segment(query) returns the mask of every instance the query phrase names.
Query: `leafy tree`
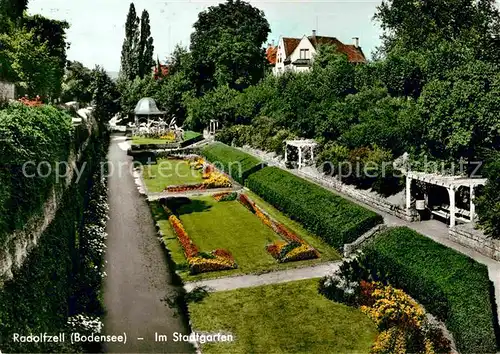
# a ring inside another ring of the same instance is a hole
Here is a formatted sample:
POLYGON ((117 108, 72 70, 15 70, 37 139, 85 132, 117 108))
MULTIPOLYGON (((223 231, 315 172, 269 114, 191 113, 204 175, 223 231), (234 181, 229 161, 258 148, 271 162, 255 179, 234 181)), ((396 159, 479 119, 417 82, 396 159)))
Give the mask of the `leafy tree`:
POLYGON ((257 83, 264 75, 265 54, 262 45, 265 41, 270 31, 269 24, 265 18, 263 12, 246 2, 238 0, 229 0, 224 3, 210 7, 205 11, 200 13, 197 21, 194 25, 194 31, 191 36, 191 50, 194 68, 197 74, 197 90, 202 93, 218 85, 225 85, 240 90, 251 84, 257 83))
POLYGON ((92 97, 94 105, 94 113, 97 119, 101 122, 108 122, 114 114, 118 113, 119 109, 119 99, 120 95, 115 82, 111 79, 102 67, 96 66, 92 71, 92 77, 91 90, 93 94, 92 97))
POLYGON ((496 149, 500 146, 500 107, 497 102, 500 94, 500 77, 498 67, 478 60, 469 63, 450 72, 444 80, 433 80, 426 85, 418 102, 418 106, 425 132, 424 136, 427 146, 435 157, 447 159, 451 158, 456 159, 463 157, 470 159, 477 157, 478 150, 485 147, 496 149))
POLYGON ((483 228, 486 234, 492 236, 493 238, 500 239, 500 193, 498 193, 500 186, 500 159, 498 156, 488 163, 485 172, 485 176, 488 180, 475 199, 476 209, 478 215, 480 228, 483 228))
POLYGON ((52 57, 56 65, 53 72, 54 78, 54 85, 52 95, 54 97, 58 97, 61 92, 61 86, 67 62, 66 50, 69 46, 66 40, 66 30, 69 29, 69 24, 65 21, 60 21, 46 18, 40 15, 33 15, 35 16, 24 17, 23 22, 26 29, 33 32, 38 43, 45 43, 50 57, 52 57))
POLYGON ((188 102, 188 115, 186 121, 186 125, 195 130, 200 130, 207 126, 211 118, 212 119, 217 119, 222 126, 228 126, 234 123, 235 110, 234 105, 234 98, 238 95, 238 91, 235 90, 226 85, 227 86, 221 86, 199 98, 191 98, 188 102))
POLYGON ((383 52, 387 53, 395 49, 415 50, 422 48, 430 48, 438 41, 461 41, 468 44, 475 49, 478 58, 484 59, 488 58, 498 61, 499 55, 500 43, 497 38, 500 33, 500 15, 494 0, 438 0, 424 1, 402 0, 385 0, 378 7, 374 18, 379 21, 384 32, 383 39, 383 52))
POLYGON ((48 47, 46 43, 40 43, 37 39, 34 31, 28 31, 24 28, 14 31, 10 34, 4 34, 0 35, 0 40, 4 45, 3 59, 10 64, 12 71, 9 71, 9 75, 13 75, 12 78, 17 81, 22 93, 33 97, 37 95, 44 97, 55 97, 56 93, 60 92, 61 83, 58 70, 59 63, 57 58, 51 56, 48 47))
POLYGON ((82 63, 75 61, 69 61, 66 70, 62 86, 62 90, 61 99, 66 102, 75 100, 82 103, 87 104, 91 102, 93 93, 90 88, 92 81, 92 71, 84 66, 82 63))
POLYGON ((139 70, 138 74, 140 78, 144 78, 146 74, 149 75, 154 64, 153 57, 154 46, 153 45, 153 39, 151 36, 151 32, 149 14, 146 10, 143 10, 141 18, 140 40, 138 50, 139 70))
POLYGON ((140 36, 139 25, 140 21, 135 9, 135 5, 131 2, 125 25, 125 37, 122 48, 121 57, 121 74, 125 79, 132 80, 139 74, 139 54, 140 36))
POLYGON ((24 11, 28 9, 28 0, 0 0, 0 16, 10 19, 15 20, 20 19, 23 15, 24 11))

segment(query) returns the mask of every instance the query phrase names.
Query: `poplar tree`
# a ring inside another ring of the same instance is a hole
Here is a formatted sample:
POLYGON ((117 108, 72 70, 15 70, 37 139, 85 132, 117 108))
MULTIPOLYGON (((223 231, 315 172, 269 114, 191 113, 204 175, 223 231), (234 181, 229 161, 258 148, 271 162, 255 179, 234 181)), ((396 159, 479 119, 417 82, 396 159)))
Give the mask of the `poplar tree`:
POLYGON ((145 9, 141 16, 141 21, 140 36, 138 56, 139 76, 141 79, 145 77, 144 76, 149 74, 154 64, 153 55, 154 48, 153 43, 153 39, 151 36, 151 31, 149 13, 145 9))
POLYGON ((138 58, 140 37, 139 26, 140 20, 136 13, 135 6, 131 2, 125 26, 125 37, 122 48, 121 59, 121 74, 125 79, 133 80, 139 73, 139 62, 138 58))

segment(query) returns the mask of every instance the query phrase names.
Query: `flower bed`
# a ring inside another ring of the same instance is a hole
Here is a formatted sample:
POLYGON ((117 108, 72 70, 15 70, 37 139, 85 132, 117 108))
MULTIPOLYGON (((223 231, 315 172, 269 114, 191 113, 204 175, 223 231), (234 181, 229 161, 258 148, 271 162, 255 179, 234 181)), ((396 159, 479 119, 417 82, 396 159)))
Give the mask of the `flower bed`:
POLYGON ((319 292, 331 300, 359 308, 364 313, 375 323, 380 333, 371 349, 371 353, 405 353, 410 352, 430 354, 437 353, 449 353, 451 349, 451 342, 445 337, 441 328, 429 320, 424 308, 402 290, 371 280, 365 280, 361 278, 369 278, 364 267, 355 260, 344 262, 335 273, 322 279, 320 283, 319 292))
POLYGON ((218 193, 213 195, 214 199, 220 202, 225 201, 231 201, 236 200, 236 199, 238 195, 236 192, 221 192, 223 193, 218 193))
POLYGON ((319 258, 319 253, 298 236, 276 220, 272 218, 249 198, 245 194, 240 193, 238 200, 242 204, 258 217, 263 223, 272 229, 282 237, 287 242, 279 241, 266 246, 266 250, 276 259, 280 262, 287 262, 319 258))
POLYGON ((185 192, 189 191, 209 189, 218 188, 228 188, 232 187, 232 183, 230 178, 222 172, 217 171, 213 165, 206 163, 204 159, 200 157, 196 156, 188 159, 191 168, 198 170, 203 169, 203 175, 202 173, 203 182, 201 183, 180 185, 169 186, 164 189, 164 191, 169 192, 185 192))
POLYGON ((163 204, 163 209, 168 216, 168 219, 175 232, 180 243, 184 251, 184 254, 188 262, 191 275, 207 272, 234 269, 238 267, 233 257, 229 251, 221 249, 216 249, 209 253, 200 252, 187 233, 184 228, 181 221, 174 215, 170 209, 163 204))

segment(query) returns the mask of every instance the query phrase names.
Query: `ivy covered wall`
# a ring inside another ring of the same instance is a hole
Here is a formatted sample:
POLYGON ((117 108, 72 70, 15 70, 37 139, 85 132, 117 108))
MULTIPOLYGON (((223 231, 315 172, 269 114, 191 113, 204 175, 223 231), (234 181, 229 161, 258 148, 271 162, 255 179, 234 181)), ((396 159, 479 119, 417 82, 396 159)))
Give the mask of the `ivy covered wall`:
MULTIPOLYGON (((61 193, 57 200, 57 210, 53 219, 30 250, 22 266, 13 268, 13 277, 0 285, 0 350, 7 352, 71 352, 80 351, 84 348, 72 346, 68 337, 65 343, 17 343, 13 341, 14 334, 24 335, 46 333, 54 335, 69 330, 67 325, 68 317, 83 311, 82 304, 95 303, 96 294, 80 291, 86 289, 84 271, 81 266, 85 251, 81 249, 82 241, 79 237, 84 227, 83 216, 89 200, 89 192, 96 180, 95 175, 100 172, 100 162, 105 158, 109 137, 102 130, 94 130, 94 135, 90 136, 84 150, 77 163, 78 170, 83 172, 79 179, 74 175, 71 182, 66 186, 55 186, 54 193, 61 193)), ((75 133, 71 139, 78 138, 75 133)), ((96 312, 95 307, 92 312, 96 312)))

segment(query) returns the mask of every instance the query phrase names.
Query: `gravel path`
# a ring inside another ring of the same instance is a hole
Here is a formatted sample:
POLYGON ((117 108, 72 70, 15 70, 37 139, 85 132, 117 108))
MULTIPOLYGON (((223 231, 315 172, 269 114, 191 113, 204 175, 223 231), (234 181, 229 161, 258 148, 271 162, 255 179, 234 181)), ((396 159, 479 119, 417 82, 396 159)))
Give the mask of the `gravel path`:
POLYGON ((256 275, 246 275, 199 281, 186 283, 184 287, 188 292, 198 286, 206 286, 208 291, 223 291, 272 284, 282 283, 292 281, 323 277, 339 268, 340 262, 330 262, 315 266, 277 271, 256 275))
POLYGON ((172 299, 182 288, 178 285, 173 284, 172 272, 168 269, 165 253, 157 239, 153 221, 147 203, 137 190, 133 176, 129 173, 131 160, 123 149, 124 137, 113 137, 108 157, 115 170, 109 178, 109 191, 110 219, 107 225, 108 236, 106 258, 107 262, 104 289, 104 302, 107 313, 104 320, 104 334, 127 334, 127 344, 113 343, 106 346, 106 352, 122 352, 145 353, 149 352, 187 353, 195 351, 190 343, 182 342, 173 342, 172 337, 174 332, 189 334, 188 327, 184 318, 166 304, 165 298, 172 299), (168 335, 167 342, 154 342, 155 333, 168 335))

